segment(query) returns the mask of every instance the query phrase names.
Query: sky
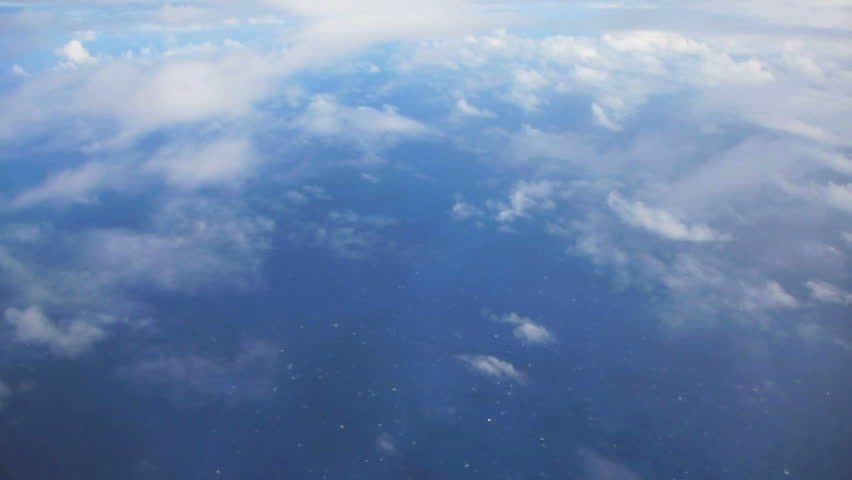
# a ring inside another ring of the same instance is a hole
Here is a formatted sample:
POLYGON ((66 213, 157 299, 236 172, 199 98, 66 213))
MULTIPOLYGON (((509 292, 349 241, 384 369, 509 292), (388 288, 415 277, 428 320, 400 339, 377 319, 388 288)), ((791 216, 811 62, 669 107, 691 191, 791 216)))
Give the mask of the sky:
POLYGON ((0 1, 0 480, 295 479, 575 479, 579 480, 846 479, 852 469, 852 205, 852 2, 845 0, 522 1, 518 0, 293 0, 201 1, 0 1))

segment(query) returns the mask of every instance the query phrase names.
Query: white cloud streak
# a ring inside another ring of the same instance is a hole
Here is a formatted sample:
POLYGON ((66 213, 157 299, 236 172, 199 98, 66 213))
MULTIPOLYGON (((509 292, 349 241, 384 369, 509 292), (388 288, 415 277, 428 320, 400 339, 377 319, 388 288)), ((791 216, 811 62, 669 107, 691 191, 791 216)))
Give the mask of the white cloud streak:
POLYGON ((610 192, 607 198, 607 204, 625 223, 648 231, 672 240, 695 242, 714 242, 730 240, 730 236, 717 233, 704 224, 689 225, 684 223, 667 211, 647 206, 641 201, 629 202, 616 192, 610 192))
POLYGON ((526 382, 526 375, 521 371, 517 369, 510 363, 493 356, 483 355, 466 355, 457 355, 457 358, 463 361, 473 370, 481 374, 492 378, 499 381, 505 380, 509 380, 521 383, 526 382))

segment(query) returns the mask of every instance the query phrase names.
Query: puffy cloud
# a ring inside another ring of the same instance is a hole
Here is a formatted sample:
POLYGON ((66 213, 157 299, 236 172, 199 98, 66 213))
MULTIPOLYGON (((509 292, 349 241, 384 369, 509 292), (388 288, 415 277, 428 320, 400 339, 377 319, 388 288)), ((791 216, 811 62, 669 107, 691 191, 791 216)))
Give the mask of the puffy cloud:
POLYGON ((111 317, 102 316, 90 319, 80 318, 73 320, 66 326, 60 326, 52 321, 37 307, 30 307, 24 310, 12 308, 7 309, 4 314, 6 321, 13 326, 15 333, 15 339, 20 342, 31 344, 46 345, 59 355, 75 356, 90 350, 94 344, 102 340, 107 336, 103 326, 114 321, 111 317))
POLYGON ((56 54, 65 60, 65 64, 70 66, 96 62, 95 58, 91 55, 80 40, 75 39, 70 41, 57 50, 56 54))
POLYGON ((814 299, 820 302, 827 303, 852 304, 852 293, 849 292, 833 284, 827 282, 816 280, 810 280, 805 283, 811 294, 814 299))
POLYGON ((512 312, 495 318, 500 321, 514 325, 513 334, 517 338, 522 342, 529 345, 542 345, 556 342, 555 336, 545 327, 536 323, 529 318, 521 316, 514 312, 512 312))
POLYGON ((667 211, 646 206, 642 201, 629 202, 616 192, 610 192, 607 198, 607 204, 623 221, 633 226, 641 228, 669 239, 694 242, 712 242, 729 240, 730 236, 715 232, 704 224, 688 225, 682 222, 667 211))
POLYGON ((493 203, 493 208, 497 210, 496 217, 497 221, 504 223, 511 223, 519 218, 527 216, 529 211, 535 209, 546 209, 553 208, 554 204, 552 197, 555 193, 555 184, 550 181, 543 180, 534 182, 522 181, 517 184, 509 196, 508 203, 504 202, 493 203))
POLYGON ((526 382, 526 375, 521 371, 517 369, 510 363, 493 356, 483 355, 466 355, 459 355, 456 357, 466 363, 470 368, 479 373, 490 377, 498 381, 505 380, 510 380, 522 383, 526 382))

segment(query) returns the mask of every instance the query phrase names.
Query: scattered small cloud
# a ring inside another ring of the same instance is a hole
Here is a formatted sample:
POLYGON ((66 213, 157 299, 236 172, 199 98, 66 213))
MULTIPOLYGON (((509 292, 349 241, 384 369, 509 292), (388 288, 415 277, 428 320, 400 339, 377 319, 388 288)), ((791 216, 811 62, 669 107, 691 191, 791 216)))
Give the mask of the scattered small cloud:
POLYGON ((521 316, 514 312, 498 316, 492 314, 492 319, 514 325, 513 334, 517 338, 523 343, 529 345, 542 345, 554 343, 556 340, 555 336, 545 327, 536 323, 530 318, 521 316))
POLYGON ((499 381, 506 380, 511 380, 520 383, 524 383, 527 379, 525 373, 517 369, 510 363, 493 356, 485 355, 473 355, 463 354, 456 357, 464 362, 473 370, 481 374, 492 378, 499 381))
POLYGON ((457 220, 463 220, 483 215, 482 210, 472 205, 461 200, 457 200, 452 206, 451 213, 452 217, 457 220))
POLYGON ((552 197, 555 193, 555 185, 552 181, 543 180, 534 182, 522 181, 517 184, 510 195, 508 202, 502 202, 492 203, 492 206, 497 210, 496 217, 497 221, 503 223, 511 223, 520 218, 528 216, 529 211, 535 209, 549 209, 554 207, 554 202, 552 197))

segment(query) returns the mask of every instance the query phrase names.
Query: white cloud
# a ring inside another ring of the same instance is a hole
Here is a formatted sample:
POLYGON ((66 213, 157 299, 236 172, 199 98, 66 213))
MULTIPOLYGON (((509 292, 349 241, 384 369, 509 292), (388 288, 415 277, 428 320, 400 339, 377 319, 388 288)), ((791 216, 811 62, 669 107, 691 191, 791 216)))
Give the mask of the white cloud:
POLYGON ((556 340, 555 336, 545 327, 534 322, 530 318, 521 316, 513 312, 497 317, 493 317, 500 321, 514 325, 513 334, 517 338, 522 342, 529 345, 542 345, 554 343, 556 340))
POLYGON ((170 198, 153 217, 152 224, 132 229, 101 229, 86 235, 85 259, 87 266, 99 273, 95 279, 107 288, 123 285, 145 285, 170 290, 190 292, 205 288, 243 287, 258 283, 258 272, 263 252, 268 248, 267 238, 276 228, 275 222, 268 218, 246 210, 236 201, 213 201, 205 198, 170 198))
POLYGON ((667 211, 646 206, 642 201, 628 202, 619 193, 612 191, 607 198, 607 204, 623 221, 633 226, 641 228, 669 239, 694 242, 712 242, 730 240, 729 236, 715 232, 704 224, 688 225, 679 220, 667 211))
POLYGON ((333 97, 326 95, 318 95, 313 97, 310 103, 296 122, 299 127, 315 135, 326 136, 339 136, 351 139, 356 141, 380 139, 384 136, 419 136, 429 134, 431 129, 417 121, 399 114, 394 107, 386 105, 380 110, 365 106, 351 107, 337 103, 333 97))
POLYGON ((793 309, 800 306, 799 301, 782 287, 777 281, 769 281, 763 288, 744 288, 744 298, 742 302, 741 307, 746 310, 775 309, 793 309))
POLYGON ((354 2, 336 0, 320 2, 301 0, 264 0, 267 4, 281 8, 301 17, 302 23, 288 38, 291 48, 286 58, 287 64, 301 67, 323 65, 343 55, 380 43, 401 40, 423 40, 461 34, 485 26, 491 25, 494 20, 485 15, 470 2, 461 0, 409 0, 405 1, 373 0, 354 2))
POLYGON ((827 303, 852 304, 852 293, 849 292, 837 286, 827 282, 815 280, 808 280, 805 284, 810 291, 813 298, 820 302, 827 303))
POLYGON ((95 58, 91 55, 80 40, 75 39, 70 41, 57 50, 56 54, 65 60, 65 65, 71 66, 95 62, 95 58))
POLYGON ((11 71, 13 75, 21 77, 27 77, 31 75, 21 66, 16 64, 11 67, 11 71))
POLYGON ((64 136, 80 135, 80 142, 90 143, 87 149, 104 149, 125 145, 142 134, 158 129, 214 120, 222 125, 239 118, 244 118, 253 111, 255 102, 268 94, 271 78, 283 74, 275 59, 265 58, 249 48, 226 50, 211 58, 198 57, 193 55, 169 57, 149 55, 134 59, 109 59, 89 68, 49 72, 34 78, 3 97, 5 107, 0 113, 0 139, 12 139, 59 130, 56 125, 71 126, 76 129, 61 128, 64 136))
POLYGON ((92 200, 91 193, 112 177, 116 170, 114 166, 98 162, 91 162, 78 167, 66 170, 50 176, 39 185, 21 193, 13 200, 12 205, 16 207, 27 207, 41 203, 88 202, 92 200))
POLYGON ((463 361, 475 371, 499 381, 502 380, 510 380, 522 383, 526 382, 526 375, 517 369, 510 363, 493 356, 483 355, 457 355, 457 358, 463 361))
POLYGON ((456 111, 463 115, 472 117, 487 118, 495 118, 496 116, 493 112, 476 107, 471 104, 464 98, 459 98, 456 103, 456 111))
POLYGON ((454 219, 458 220, 462 220, 482 215, 483 213, 480 209, 472 205, 461 200, 457 200, 453 205, 451 210, 451 214, 454 219))
POLYGON ((185 188, 195 188, 203 186, 231 183, 243 177, 255 162, 255 157, 250 142, 244 138, 224 138, 208 144, 171 146, 159 152, 143 166, 147 170, 163 174, 169 183, 185 188))
POLYGON ((94 344, 104 339, 107 335, 102 326, 113 322, 111 318, 102 316, 91 319, 79 318, 72 321, 66 326, 60 326, 52 321, 37 307, 30 307, 24 310, 20 310, 13 308, 6 309, 4 314, 6 321, 14 327, 16 340, 23 343, 45 345, 51 348, 56 354, 68 356, 75 356, 90 350, 94 344))
POLYGON ((497 211, 496 216, 497 221, 504 223, 509 223, 513 222, 519 218, 527 216, 529 211, 533 209, 549 209, 554 207, 554 203, 552 197, 555 193, 555 185, 552 181, 542 180, 543 181, 532 182, 522 181, 517 184, 510 195, 508 203, 501 202, 493 205, 497 211))
POLYGON ((596 124, 603 127, 613 131, 620 131, 624 128, 610 118, 602 107, 595 102, 591 107, 591 108, 596 124))

